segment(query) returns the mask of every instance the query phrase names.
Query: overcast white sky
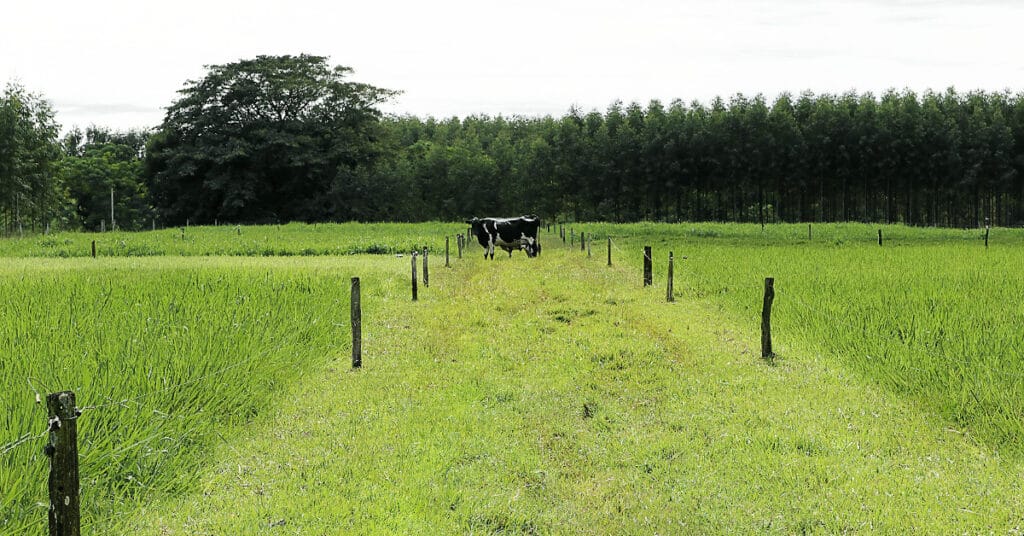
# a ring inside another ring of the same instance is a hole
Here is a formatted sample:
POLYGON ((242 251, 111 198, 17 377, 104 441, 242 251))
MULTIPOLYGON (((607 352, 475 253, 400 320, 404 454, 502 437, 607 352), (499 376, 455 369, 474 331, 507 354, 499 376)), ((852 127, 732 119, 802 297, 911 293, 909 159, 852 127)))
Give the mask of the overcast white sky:
POLYGON ((204 65, 225 63, 262 54, 318 54, 356 70, 351 79, 405 92, 385 111, 439 117, 474 114, 563 115, 572 105, 604 111, 612 101, 707 100, 717 95, 764 93, 770 100, 781 91, 841 92, 848 90, 881 92, 888 88, 1024 91, 1024 47, 1019 39, 1024 22, 1024 3, 1007 0, 824 0, 820 1, 686 0, 528 0, 493 2, 482 0, 239 1, 181 0, 170 2, 111 0, 41 2, 24 0, 4 4, 0 46, 0 84, 15 80, 51 101, 63 126, 96 124, 119 129, 156 126, 186 80, 202 78, 204 65))

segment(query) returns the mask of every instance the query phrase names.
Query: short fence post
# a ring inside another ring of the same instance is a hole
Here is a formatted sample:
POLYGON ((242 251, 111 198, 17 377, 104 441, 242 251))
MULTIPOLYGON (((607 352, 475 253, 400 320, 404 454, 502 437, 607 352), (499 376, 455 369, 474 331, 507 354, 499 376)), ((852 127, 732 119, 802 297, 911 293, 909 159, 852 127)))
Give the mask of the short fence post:
POLYGON ((428 248, 424 245, 423 252, 423 282, 425 288, 429 287, 429 280, 428 257, 428 248))
POLYGON ((986 225, 986 232, 984 237, 984 241, 985 247, 987 250, 989 243, 989 237, 990 227, 986 225))
POLYGON ((445 268, 450 267, 449 256, 449 247, 450 237, 446 235, 445 248, 445 268))
POLYGON ((417 292, 417 273, 416 258, 418 253, 414 250, 411 257, 412 277, 411 283, 412 285, 412 301, 417 301, 418 297, 417 292))
POLYGON ((464 236, 460 234, 459 233, 457 241, 458 245, 458 259, 462 259, 463 249, 465 243, 464 236))
POLYGON ((351 277, 351 290, 350 309, 352 337, 352 368, 356 369, 361 368, 361 310, 360 281, 359 277, 351 277))
POLYGON ((667 282, 667 302, 674 302, 674 290, 673 286, 674 270, 674 259, 673 252, 670 252, 669 255, 668 269, 667 282))
POLYGON ((79 472, 77 446, 77 411, 75 403, 75 394, 70 390, 47 395, 47 406, 49 413, 49 443, 44 450, 51 459, 51 465, 48 482, 50 503, 49 512, 49 536, 80 536, 79 472))
POLYGON ((774 355, 772 350, 771 331, 771 310, 774 297, 774 278, 768 277, 765 281, 762 316, 762 358, 771 359, 774 355))
POLYGON ((591 253, 591 249, 592 235, 591 236, 591 240, 587 242, 587 246, 586 246, 588 258, 592 257, 591 253))
POLYGON ((643 287, 650 286, 653 284, 652 250, 651 246, 644 246, 643 287))
POLYGON ((581 248, 581 252, 586 250, 586 240, 585 233, 581 230, 580 236, 581 248))
POLYGON ((570 228, 570 247, 574 246, 575 240, 575 236, 574 229, 570 228))
POLYGON ((811 241, 812 239, 812 226, 809 222, 808 224, 808 241, 811 241))
POLYGON ((91 245, 91 249, 92 257, 96 259, 97 254, 96 249, 96 242, 97 241, 93 240, 91 245))
POLYGON ((881 246, 883 245, 883 240, 882 231, 880 228, 878 231, 878 245, 881 246))
POLYGON ((609 236, 607 239, 607 264, 610 268, 612 265, 612 244, 611 239, 609 236))

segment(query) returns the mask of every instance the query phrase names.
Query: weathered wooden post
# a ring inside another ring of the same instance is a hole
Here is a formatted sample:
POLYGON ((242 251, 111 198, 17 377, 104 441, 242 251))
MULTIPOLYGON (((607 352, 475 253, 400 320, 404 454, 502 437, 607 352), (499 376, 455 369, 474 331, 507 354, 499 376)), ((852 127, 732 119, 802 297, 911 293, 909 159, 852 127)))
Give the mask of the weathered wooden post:
POLYGON ((445 248, 445 266, 446 268, 450 267, 449 254, 449 245, 450 237, 446 235, 445 248))
POLYGON ((591 234, 591 240, 587 242, 587 252, 588 258, 591 258, 591 243, 593 238, 591 234))
POLYGON ((652 250, 651 246, 644 246, 643 287, 650 286, 653 284, 652 250))
POLYGON ((45 448, 45 453, 51 458, 51 464, 48 482, 50 504, 49 511, 49 536, 80 536, 80 517, 79 474, 77 444, 77 412, 75 404, 75 394, 70 391, 65 391, 47 395, 47 406, 49 414, 49 443, 45 448))
POLYGON ((771 310, 774 297, 774 278, 768 277, 765 281, 762 316, 762 358, 771 359, 774 355, 772 350, 771 331, 771 310))
POLYGON ((570 227, 570 247, 574 246, 575 240, 575 236, 574 229, 570 227))
POLYGON ((882 229, 878 229, 878 245, 881 246, 883 245, 883 240, 882 229))
POLYGON ((458 236, 457 234, 457 241, 458 259, 462 259, 462 256, 464 244, 464 240, 463 235, 459 234, 458 236))
POLYGON ((359 277, 351 277, 351 287, 350 312, 352 331, 352 366, 355 370, 361 367, 361 306, 360 283, 359 277))
POLYGON ((674 302, 674 290, 673 286, 674 270, 674 259, 673 252, 670 252, 669 255, 668 269, 667 280, 667 302, 674 302))
POLYGON ((611 239, 609 236, 607 239, 607 264, 610 268, 612 265, 612 246, 611 239))
POLYGON ((812 224, 808 223, 808 241, 811 241, 812 239, 812 224))
POLYGON ((424 245, 423 252, 423 279, 424 287, 427 288, 429 287, 429 280, 428 257, 428 248, 424 245))
POLYGON ((581 231, 580 235, 581 251, 582 252, 586 250, 586 241, 585 232, 581 231))
POLYGON ((416 258, 418 253, 414 250, 411 257, 412 275, 411 285, 412 283, 412 300, 416 302, 418 298, 417 291, 417 273, 416 258))
POLYGON ((985 248, 987 249, 989 244, 989 236, 990 228, 987 224, 986 226, 986 230, 985 234, 984 239, 985 248))
POLYGON ((91 247, 92 257, 95 258, 96 258, 97 255, 96 250, 96 241, 94 240, 93 239, 91 247))

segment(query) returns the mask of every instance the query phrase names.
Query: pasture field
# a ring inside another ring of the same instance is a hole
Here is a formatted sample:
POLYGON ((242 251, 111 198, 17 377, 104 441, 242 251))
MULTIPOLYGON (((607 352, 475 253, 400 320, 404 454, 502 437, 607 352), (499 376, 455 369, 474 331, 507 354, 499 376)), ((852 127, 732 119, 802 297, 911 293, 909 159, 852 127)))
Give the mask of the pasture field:
MULTIPOLYGON (((805 226, 667 225, 579 224, 575 229, 613 237, 614 267, 605 266, 605 242, 594 242, 592 258, 545 232, 541 258, 499 255, 485 263, 477 245, 445 270, 442 255, 431 255, 431 286, 409 301, 409 257, 366 255, 271 258, 165 256, 88 259, 6 259, 0 270, 0 446, 43 430, 46 410, 34 404, 35 393, 72 388, 79 394, 83 506, 88 531, 99 534, 586 533, 1012 532, 1024 528, 1019 374, 1011 374, 1021 355, 1022 234, 1001 228, 986 251, 977 232, 885 228, 887 243, 879 249, 872 226, 816 226, 809 242, 805 226), (352 275, 363 279, 364 369, 349 370, 348 287, 352 275), (776 277, 774 363, 758 358, 760 296, 764 276, 776 277), (655 246, 655 287, 640 288, 641 246, 655 246), (676 252, 676 303, 665 303, 664 258, 676 252)), ((44 439, 34 438, 0 456, 0 534, 39 533, 46 524, 44 439)), ((465 231, 460 224, 422 224, 366 232, 393 251, 424 243, 443 249, 443 234, 465 231)), ((292 225, 295 235, 267 240, 273 250, 303 256, 311 226, 292 225)), ((220 246, 196 244, 190 255, 238 255, 228 239, 220 246)), ((340 245, 364 241, 356 223, 332 229, 340 245)), ((158 251, 170 230, 126 236, 158 251)), ((7 240, 1 250, 11 257, 33 254, 7 240)))

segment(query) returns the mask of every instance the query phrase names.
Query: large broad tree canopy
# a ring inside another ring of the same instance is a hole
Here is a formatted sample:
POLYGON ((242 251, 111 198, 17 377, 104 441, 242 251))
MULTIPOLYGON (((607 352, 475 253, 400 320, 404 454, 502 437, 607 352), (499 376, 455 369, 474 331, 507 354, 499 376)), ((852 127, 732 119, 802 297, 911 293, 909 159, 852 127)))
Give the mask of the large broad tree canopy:
POLYGON ((164 121, 149 145, 146 173, 156 206, 167 223, 183 222, 187 218, 205 223, 213 221, 258 222, 344 218, 344 192, 374 165, 382 154, 381 112, 375 107, 393 97, 397 92, 346 80, 353 70, 342 66, 330 66, 326 57, 308 55, 290 56, 263 56, 224 65, 207 66, 207 75, 199 81, 187 81, 179 99, 168 108, 164 121))

